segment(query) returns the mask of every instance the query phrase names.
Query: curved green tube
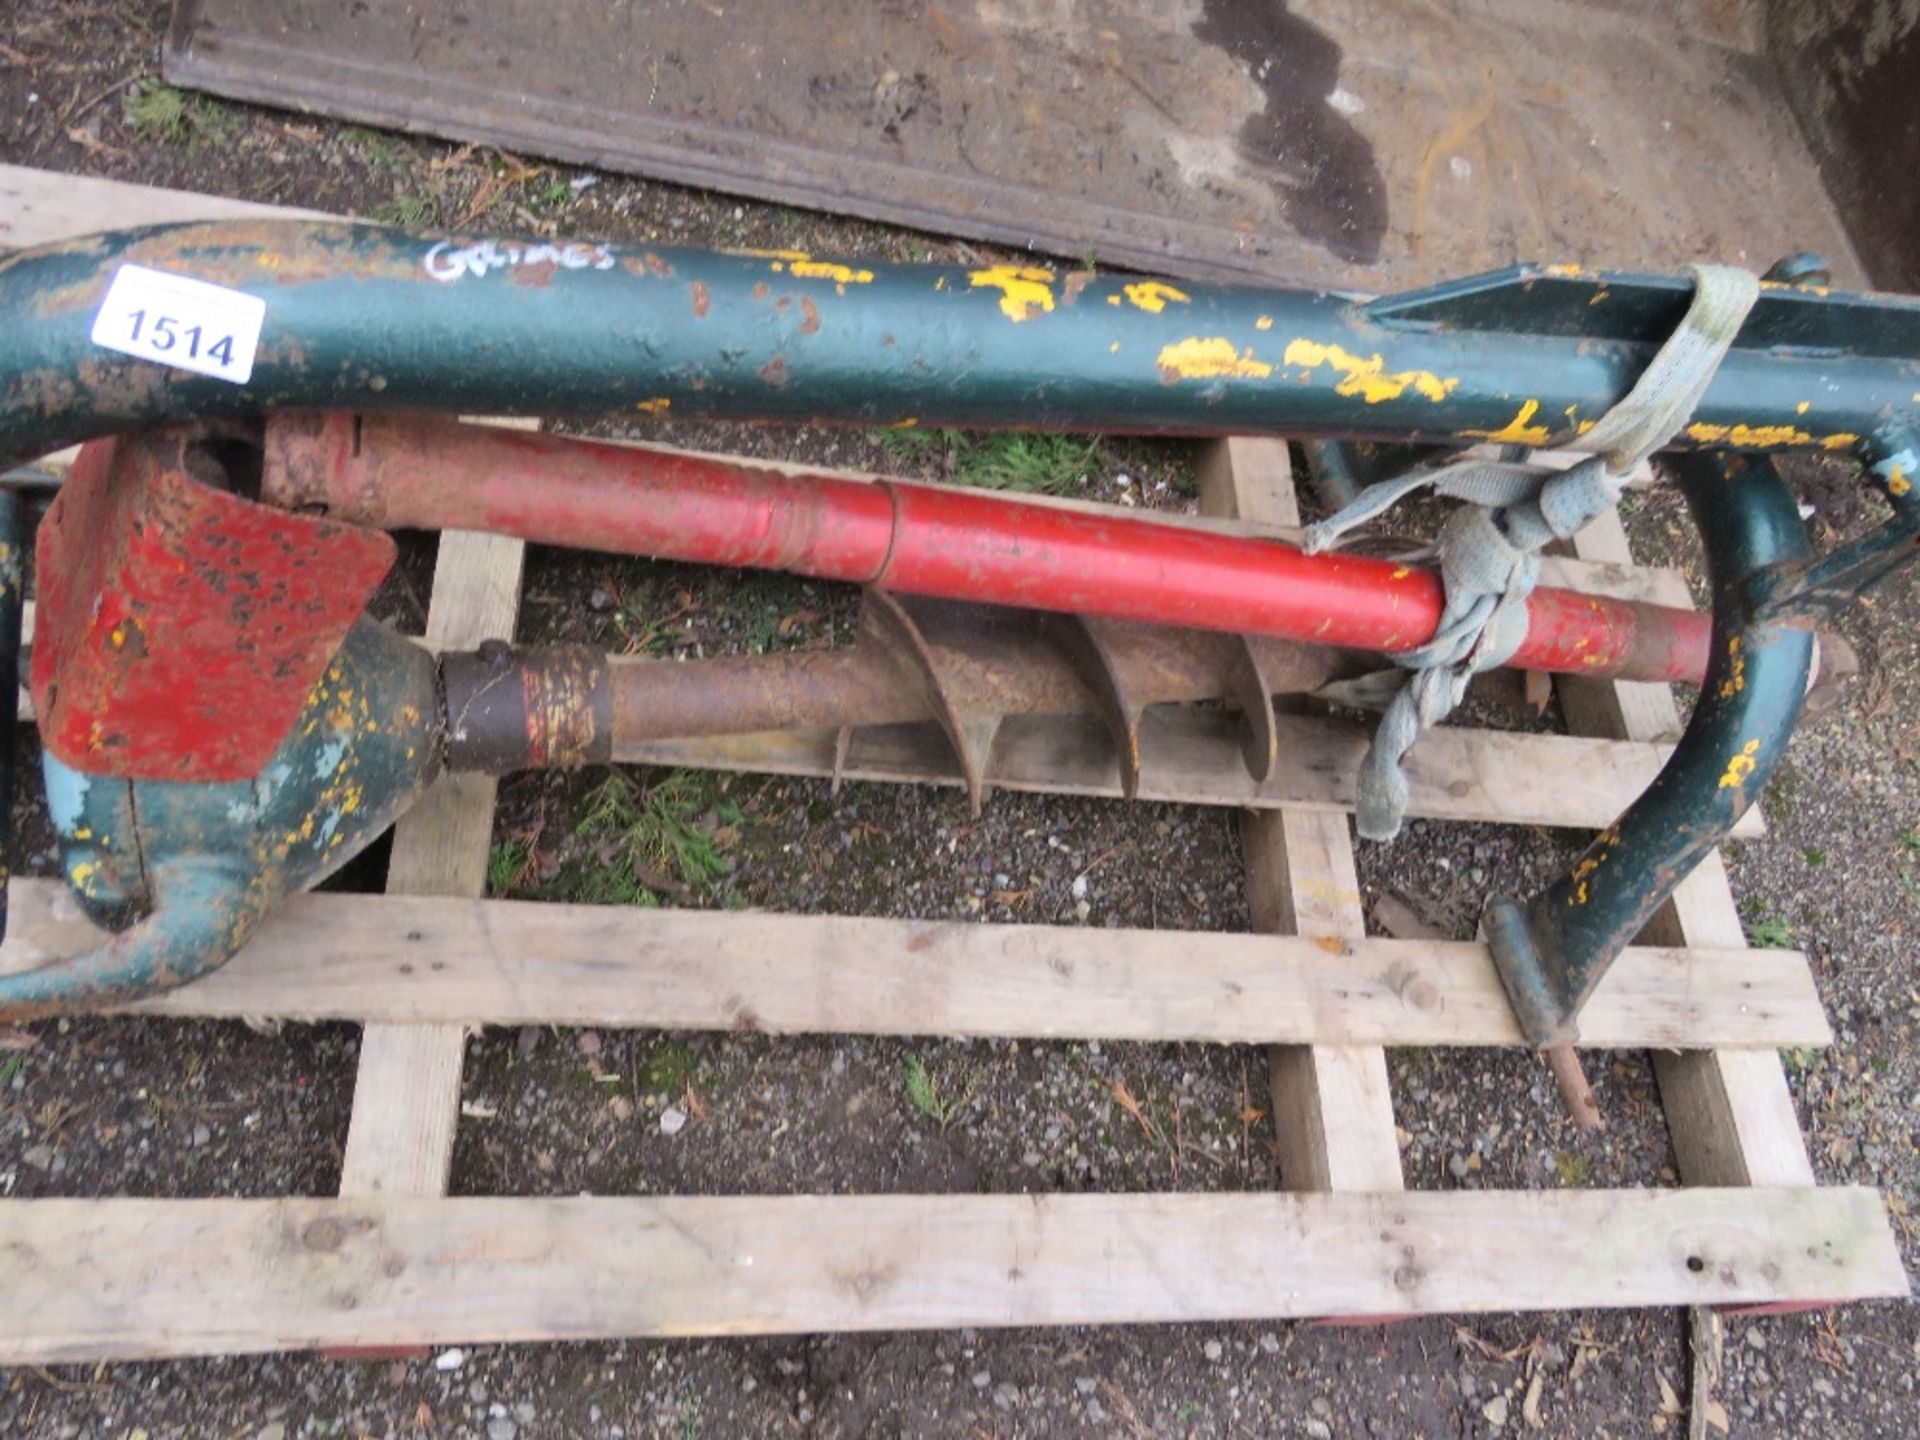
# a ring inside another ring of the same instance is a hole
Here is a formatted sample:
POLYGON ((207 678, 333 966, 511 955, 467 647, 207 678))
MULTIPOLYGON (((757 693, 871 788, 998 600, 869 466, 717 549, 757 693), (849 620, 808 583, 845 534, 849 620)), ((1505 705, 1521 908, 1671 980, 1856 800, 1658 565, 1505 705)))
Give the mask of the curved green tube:
POLYGON ((1716 620, 1705 685, 1680 742, 1649 788, 1583 852, 1572 868, 1525 904, 1503 897, 1489 902, 1484 923, 1496 965, 1527 1039, 1541 1048, 1573 1042, 1576 1017, 1604 973, 1703 858, 1725 840, 1736 822, 1757 799, 1783 756, 1802 707, 1814 648, 1813 631, 1760 610, 1778 574, 1804 561, 1811 551, 1794 496, 1768 461, 1738 456, 1686 455, 1669 461, 1705 543, 1716 620))

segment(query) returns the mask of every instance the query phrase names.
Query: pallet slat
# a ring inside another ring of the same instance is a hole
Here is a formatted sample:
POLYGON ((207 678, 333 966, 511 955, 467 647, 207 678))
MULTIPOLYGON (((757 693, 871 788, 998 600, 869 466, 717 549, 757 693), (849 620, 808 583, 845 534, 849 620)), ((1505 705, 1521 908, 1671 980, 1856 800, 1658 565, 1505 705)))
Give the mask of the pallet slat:
MULTIPOLYGON (((199 982, 134 1006, 137 1013, 448 1024, 564 1024, 693 1029, 1381 1044, 1510 1045, 1521 1040, 1484 946, 1469 942, 1373 939, 1326 941, 1292 937, 677 910, 451 898, 317 893, 289 899, 239 957, 199 982)), ((1597 1046, 1821 1045, 1831 1038, 1805 958, 1794 952, 1631 950, 1609 974, 1583 1019, 1585 1043, 1597 1046)), ((60 883, 17 881, 7 966, 36 963, 83 947, 93 934, 60 883)))
POLYGON ((1864 1188, 1827 1189, 1296 1194, 6 1201, 0 1212, 0 1364, 401 1344, 1206 1320, 1838 1299, 1907 1294, 1897 1249, 1877 1194, 1864 1188))
MULTIPOLYGON (((1651 783, 1672 748, 1659 744, 1441 727, 1425 733, 1406 759, 1412 816, 1598 829, 1609 824, 1651 783), (1551 785, 1515 783, 1516 775, 1552 774, 1551 785)), ((1369 739, 1361 726, 1298 716, 1277 716, 1280 762, 1266 783, 1256 782, 1245 772, 1235 720, 1219 711, 1155 707, 1142 720, 1142 800, 1251 807, 1352 810, 1354 779, 1369 739)), ((1092 717, 1011 716, 1001 724, 983 771, 990 786, 1009 790, 1120 798, 1118 772, 1106 733, 1092 717)), ((659 741, 615 747, 621 762, 823 777, 833 774, 834 735, 822 730, 659 741)), ((854 781, 961 783, 944 739, 931 725, 898 725, 857 731, 841 774, 854 781)), ((1764 831, 1756 809, 1733 832, 1744 838, 1764 831)))
MULTIPOLYGON (((1385 1192, 1404 1188, 1385 1051, 1378 1046, 1276 1045, 1269 1050, 1270 1090, 1281 1184, 1292 1190, 1385 1192)), ((1239 816, 1251 925, 1257 932, 1364 940, 1367 930, 1347 818, 1339 813, 1288 807, 1275 811, 1242 810, 1239 816)), ((1201 504, 1207 512, 1294 527, 1301 521, 1288 445, 1280 440, 1228 436, 1204 450, 1198 467, 1201 504)))
MULTIPOLYGON (((466 1037, 463 1023, 366 1024, 363 1033, 340 1185, 342 1195, 383 1194, 440 1195, 447 1189, 458 1122, 466 1037)), ((484 892, 497 788, 495 778, 476 775, 446 775, 396 824, 387 887, 392 894, 478 896, 484 892)), ((427 621, 426 643, 444 647, 473 645, 491 636, 512 633, 518 608, 525 547, 521 542, 487 534, 448 531, 441 539, 427 621)))

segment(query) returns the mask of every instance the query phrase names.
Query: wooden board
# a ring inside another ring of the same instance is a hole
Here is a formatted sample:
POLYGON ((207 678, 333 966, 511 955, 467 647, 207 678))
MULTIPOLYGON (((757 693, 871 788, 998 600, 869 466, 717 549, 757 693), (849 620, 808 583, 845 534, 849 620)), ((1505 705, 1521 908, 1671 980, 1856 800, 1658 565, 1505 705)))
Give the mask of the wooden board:
POLYGON ((1404 1193, 1390 1195, 1242 1194, 279 1200, 0 1201, 0 1364, 31 1364, 339 1346, 1235 1319, 1365 1313, 1466 1312, 1905 1296, 1907 1285, 1880 1198, 1867 1188, 1404 1193))
MULTIPOLYGON (((416 1024, 564 1024, 722 1030, 1505 1046, 1521 1041, 1485 946, 1472 942, 1354 938, 1336 941, 1292 937, 570 905, 556 903, 320 893, 291 898, 271 915, 252 944, 219 972, 133 1007, 141 1013, 185 1016, 271 1014, 302 1020, 349 1018, 416 1024)), ((1610 1046, 1821 1045, 1831 1038, 1805 958, 1794 952, 1631 950, 1611 971, 1585 1014, 1585 1043, 1610 1046)), ((19 880, 5 968, 33 965, 88 944, 91 929, 58 881, 19 880)))
MULTIPOLYGON (((1404 1188, 1385 1052, 1378 1046, 1276 1045, 1269 1050, 1270 1086, 1281 1184, 1293 1190, 1383 1192, 1404 1188)), ((1242 810, 1240 822, 1250 913, 1255 931, 1341 941, 1366 939, 1366 924, 1346 815, 1293 807, 1274 811, 1242 810)), ((1293 526, 1301 522, 1288 446, 1276 440, 1229 436, 1204 450, 1198 470, 1202 507, 1212 513, 1293 526)))
POLYGON ((9 165, 0 165, 0 249, 18 249, 58 242, 110 229, 174 222, 236 219, 335 218, 313 211, 9 165))
MULTIPOLYGON (((1442 726, 1425 732, 1406 760, 1412 816, 1598 829, 1610 823, 1650 784, 1672 750, 1670 745, 1442 726), (1516 776, 1552 775, 1551 785, 1516 783, 1516 776)), ((1369 741, 1366 727, 1316 717, 1277 715, 1280 763, 1266 782, 1255 782, 1243 768, 1237 721, 1201 707, 1153 707, 1142 720, 1140 796, 1143 800, 1269 808, 1352 809, 1354 778, 1369 741)), ((1120 798, 1118 770, 1105 729, 1092 717, 1011 716, 1001 723, 983 770, 990 788, 1120 798)), ((623 762, 812 776, 834 774, 832 731, 693 738, 616 745, 615 757, 623 762)), ((856 733, 842 772, 848 780, 961 784, 944 738, 930 725, 869 727, 856 733)), ((1743 837, 1764 833, 1758 810, 1753 810, 1733 832, 1743 837)))
MULTIPOLYGON (((1849 280, 1857 273, 1817 169, 1769 63, 1716 40, 1755 37, 1728 0, 1473 0, 1472 4, 1184 3, 994 0, 994 4, 848 6, 823 0, 754 7, 750 24, 723 4, 531 6, 508 0, 468 0, 456 8, 388 0, 179 0, 163 63, 168 81, 252 101, 941 232, 1171 274, 1322 284, 1376 293, 1536 258, 1664 269, 1710 257, 1766 262, 1803 247, 1831 255, 1849 280)), ((1887 43, 1888 19, 1852 47, 1887 43)))
MULTIPOLYGON (((363 1031, 340 1188, 343 1195, 397 1194, 438 1195, 446 1191, 458 1121, 466 1031, 462 1023, 373 1024, 363 1031)), ((396 827, 387 881, 390 894, 479 896, 484 891, 498 781, 484 775, 444 775, 396 827)), ((441 539, 427 624, 427 642, 440 647, 468 647, 488 638, 511 637, 516 620, 525 547, 519 541, 468 532, 447 532, 441 539)))

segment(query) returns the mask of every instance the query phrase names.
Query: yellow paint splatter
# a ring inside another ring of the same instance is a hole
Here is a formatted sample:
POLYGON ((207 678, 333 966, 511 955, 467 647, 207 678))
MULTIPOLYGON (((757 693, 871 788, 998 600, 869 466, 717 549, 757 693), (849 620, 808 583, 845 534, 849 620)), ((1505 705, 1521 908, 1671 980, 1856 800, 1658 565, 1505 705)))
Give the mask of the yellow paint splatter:
POLYGON ((1484 430, 1466 429, 1462 433, 1504 444, 1518 444, 1536 447, 1548 444, 1551 432, 1543 425, 1528 424, 1541 407, 1537 399, 1529 399, 1521 407, 1514 418, 1499 430, 1484 430))
POLYGON ((1227 337, 1192 337, 1161 348, 1157 363, 1158 368, 1167 379, 1197 379, 1222 378, 1265 379, 1272 375, 1273 365, 1254 359, 1251 349, 1241 353, 1227 337))
POLYGON ((1431 401, 1439 404, 1458 384, 1457 378, 1442 378, 1426 370, 1386 372, 1384 358, 1378 353, 1366 358, 1355 356, 1336 344, 1321 344, 1302 337, 1290 342, 1283 355, 1284 363, 1312 370, 1325 363, 1344 373, 1344 378, 1335 387, 1336 393, 1348 396, 1359 395, 1368 405, 1399 398, 1410 388, 1431 401))
POLYGON ((1758 766, 1754 758, 1760 747, 1760 741, 1756 739, 1747 742, 1741 752, 1731 757, 1726 771, 1720 779, 1718 788, 1741 788, 1758 766))
POLYGON ((1912 488, 1911 482, 1902 467, 1896 464, 1891 469, 1887 477, 1887 488, 1890 495, 1896 498, 1906 495, 1912 488))
POLYGON ((1736 635, 1730 638, 1728 648, 1731 663, 1730 676, 1719 689, 1720 698, 1729 699, 1744 689, 1745 658, 1741 653, 1741 639, 1736 635))
POLYGON ((1037 313, 1051 312, 1055 307, 1051 286, 1055 277, 1054 272, 1045 268, 1003 265, 969 272, 970 288, 998 288, 1002 293, 1000 308, 1015 323, 1027 320, 1037 313))
POLYGON ((1803 400, 1796 405, 1796 414, 1806 414, 1812 405, 1810 401, 1803 400))
POLYGON ((1271 330, 1274 323, 1273 318, 1269 315, 1262 315, 1256 318, 1255 325, 1256 329, 1263 332, 1271 330))
POLYGON ((635 408, 645 413, 657 415, 666 413, 670 408, 672 400, 668 397, 657 397, 637 402, 635 408))
POLYGON ((721 252, 727 254, 789 262, 804 262, 811 259, 810 253, 802 250, 774 248, 734 247, 721 252))
POLYGON ((1832 451, 1836 451, 1850 448, 1858 444, 1859 438, 1857 434, 1846 432, 1838 432, 1824 438, 1820 443, 1822 448, 1832 451))
POLYGON ((1149 313, 1161 313, 1168 302, 1187 303, 1191 297, 1171 284, 1155 280, 1150 280, 1125 285, 1124 290, 1125 297, 1136 307, 1149 313))
POLYGON ((790 264, 790 273, 797 278, 830 279, 843 288, 846 284, 864 284, 872 282, 875 273, 870 270, 854 268, 837 262, 813 261, 802 258, 790 264))
POLYGON ((1776 425, 1751 427, 1744 424, 1724 425, 1695 423, 1687 426, 1685 433, 1691 438, 1704 444, 1728 444, 1738 447, 1771 448, 1813 444, 1813 438, 1810 433, 1789 425, 1776 425))

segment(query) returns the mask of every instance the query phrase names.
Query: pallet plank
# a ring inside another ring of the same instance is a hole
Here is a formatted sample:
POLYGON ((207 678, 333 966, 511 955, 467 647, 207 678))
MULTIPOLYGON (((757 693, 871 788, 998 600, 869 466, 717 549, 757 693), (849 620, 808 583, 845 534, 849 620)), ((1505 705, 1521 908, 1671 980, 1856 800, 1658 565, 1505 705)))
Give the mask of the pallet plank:
POLYGON ((53 243, 109 229, 184 221, 310 218, 339 218, 312 211, 12 165, 0 165, 0 249, 15 249, 53 243))
MULTIPOLYGON (((364 1027, 341 1179, 343 1196, 381 1194, 438 1195, 446 1190, 458 1120, 466 1031, 461 1023, 401 1024, 370 1023, 364 1027)), ((484 890, 497 783, 484 775, 444 776, 396 826, 388 878, 390 895, 480 895, 484 890)), ((456 531, 442 535, 427 623, 427 642, 441 647, 470 646, 488 638, 511 637, 517 614, 525 545, 498 536, 456 531)))
MULTIPOLYGON (((1656 776, 1672 747, 1544 734, 1521 734, 1443 726, 1425 733, 1406 760, 1412 816, 1598 829, 1610 823, 1656 776), (1515 775, 1552 774, 1552 785, 1515 784, 1515 775)), ((1369 739, 1364 727, 1316 717, 1277 715, 1280 763, 1265 783, 1246 774, 1234 719, 1200 707, 1153 707, 1142 720, 1142 800, 1265 808, 1286 806, 1350 812, 1355 775, 1369 739)), ((1010 716, 1002 723, 984 773, 990 787, 1016 791, 1121 798, 1117 771, 1107 733, 1093 717, 1010 716)), ((834 734, 798 731, 667 740, 615 746, 617 761, 819 777, 833 774, 834 734)), ((864 728, 856 733, 842 775, 851 780, 961 784, 943 737, 928 724, 864 728)), ((1743 837, 1764 833, 1757 811, 1751 811, 1734 832, 1743 837)))
POLYGON ((1904 1296, 1908 1289, 1887 1217, 1875 1191, 1851 1189, 1118 1195, 4 1201, 0 1212, 0 1364, 40 1364, 340 1346, 1244 1319, 1363 1313, 1442 1313, 1904 1296))
MULTIPOLYGON (((1654 1053, 1654 1063, 1680 1174, 1688 1184, 1812 1186, 1815 1178, 1784 1070, 1777 1053, 1698 1051, 1681 1054, 1654 1053)), ((1640 740, 1676 737, 1682 724, 1669 686, 1594 682, 1564 676, 1559 688, 1571 722, 1590 733, 1640 740)), ((1736 948, 1747 942, 1720 855, 1715 851, 1687 877, 1641 936, 1651 943, 1736 948)), ((1619 514, 1610 511, 1587 526, 1573 541, 1579 555, 1604 562, 1631 564, 1631 550, 1619 514)), ((1679 576, 1661 576, 1652 598, 1669 605, 1690 604, 1690 594, 1679 576)))
MULTIPOLYGON (((1276 1045, 1269 1049, 1270 1087, 1280 1181, 1290 1190, 1390 1192, 1404 1188, 1385 1052, 1378 1046, 1276 1045)), ((1344 814, 1288 807, 1275 811, 1242 810, 1239 817, 1251 918, 1256 931, 1336 940, 1365 939, 1366 928, 1348 823, 1344 814)), ((1290 526, 1301 523, 1287 443, 1267 438, 1227 437, 1204 449, 1198 468, 1201 505, 1209 513, 1290 526)))
MULTIPOLYGON (((191 985, 141 1002, 133 1011, 187 1017, 270 1013, 298 1020, 347 1019, 444 1025, 590 1025, 808 1033, 932 1034, 1315 1043, 1510 1045, 1521 1041, 1485 946, 1474 942, 1356 938, 1336 944, 1300 937, 615 907, 540 902, 318 893, 289 898, 234 961, 191 985)), ((1805 958, 1795 952, 1631 949, 1609 973, 1585 1014, 1586 1044, 1678 1047, 1824 1045, 1831 1037, 1805 958)), ((12 930, 0 970, 37 965, 87 946, 94 933, 60 881, 16 881, 12 930)))

